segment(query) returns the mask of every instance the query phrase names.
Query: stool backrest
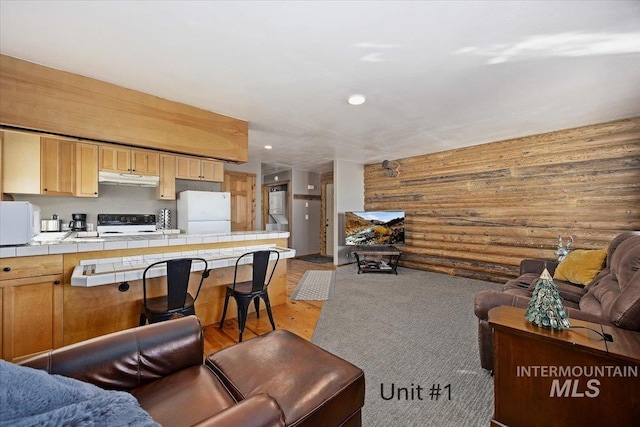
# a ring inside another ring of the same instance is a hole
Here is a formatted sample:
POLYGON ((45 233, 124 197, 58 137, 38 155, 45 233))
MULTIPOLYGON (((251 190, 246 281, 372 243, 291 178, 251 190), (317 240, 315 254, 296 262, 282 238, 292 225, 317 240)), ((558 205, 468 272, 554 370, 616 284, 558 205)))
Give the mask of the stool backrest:
POLYGON ((234 286, 236 282, 238 267, 242 262, 241 260, 251 256, 253 258, 252 265, 252 292, 254 292, 267 288, 271 280, 279 260, 279 252, 275 250, 262 250, 243 254, 236 262, 234 277, 234 286), (269 274, 269 264, 272 254, 275 254, 275 261, 269 274))
POLYGON ((180 258, 160 261, 153 263, 146 268, 143 274, 143 295, 145 306, 147 298, 146 293, 146 285, 148 270, 166 263, 167 304, 167 310, 170 311, 185 307, 189 286, 192 262, 195 261, 201 261, 204 267, 196 293, 193 298, 195 303, 203 281, 208 275, 208 265, 206 260, 202 258, 180 258))

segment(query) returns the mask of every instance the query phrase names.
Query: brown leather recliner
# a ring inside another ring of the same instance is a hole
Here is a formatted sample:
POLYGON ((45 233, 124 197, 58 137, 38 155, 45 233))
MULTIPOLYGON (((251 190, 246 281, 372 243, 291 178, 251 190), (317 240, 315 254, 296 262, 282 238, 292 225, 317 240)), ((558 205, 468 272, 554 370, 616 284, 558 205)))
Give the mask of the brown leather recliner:
MULTIPOLYGON (((617 236, 609 245, 604 269, 598 274, 594 280, 583 288, 564 282, 554 280, 562 298, 565 311, 570 318, 602 324, 611 325, 629 330, 640 331, 640 232, 630 231, 617 236)), ((529 259, 521 262, 519 278, 507 282, 502 292, 492 291, 482 291, 476 295, 474 311, 478 319, 478 337, 481 366, 488 370, 493 370, 493 340, 492 329, 489 324, 488 313, 490 309, 504 304, 527 309, 536 281, 546 266, 552 275, 558 263, 554 261, 536 260, 529 259)))
POLYGON ((213 354, 223 361, 227 355, 233 355, 232 363, 238 364, 239 378, 220 378, 220 373, 234 368, 227 366, 214 373, 215 365, 211 358, 204 364, 202 326, 195 316, 186 317, 118 332, 47 352, 21 362, 20 364, 91 383, 105 389, 126 391, 132 394, 155 421, 164 426, 189 426, 193 425, 258 427, 295 426, 313 425, 308 420, 322 420, 322 426, 361 425, 361 409, 364 404, 364 375, 360 369, 287 331, 277 330, 213 354), (315 375, 303 377, 286 383, 286 387, 274 381, 274 373, 278 370, 288 373, 293 377, 298 372, 317 371, 315 375), (242 358, 256 353, 279 355, 279 360, 271 360, 269 367, 248 363, 242 358), (259 385, 259 391, 243 394, 228 388, 229 381, 241 388, 246 380, 259 385))

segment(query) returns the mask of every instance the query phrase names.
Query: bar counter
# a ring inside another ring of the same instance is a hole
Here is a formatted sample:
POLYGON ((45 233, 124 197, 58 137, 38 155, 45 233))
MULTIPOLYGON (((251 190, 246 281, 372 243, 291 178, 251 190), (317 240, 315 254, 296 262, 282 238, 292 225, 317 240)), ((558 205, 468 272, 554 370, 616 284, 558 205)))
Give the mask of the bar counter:
MULTIPOLYGON (((14 337, 11 348, 5 348, 3 352, 9 359, 38 351, 59 347, 138 325, 142 306, 142 271, 151 261, 163 258, 197 256, 205 258, 211 270, 209 277, 204 281, 195 306, 196 313, 204 326, 220 322, 226 285, 233 282, 235 261, 241 253, 276 247, 281 256, 269 287, 269 296, 272 307, 286 302, 286 281, 287 259, 295 256, 295 250, 287 248, 289 232, 248 231, 205 235, 174 234, 133 237, 80 238, 71 234, 58 241, 35 241, 27 245, 0 248, 0 283, 4 292, 5 317, 9 316, 11 323, 5 322, 5 334, 14 337), (43 296, 48 301, 42 310, 33 312, 33 301, 42 301, 43 296), (31 342, 29 335, 44 329, 49 332, 31 342), (35 285, 24 286, 27 276, 41 276, 43 280, 27 279, 35 285), (102 274, 86 274, 87 269, 97 270, 102 274), (49 318, 51 325, 44 325, 49 318)), ((152 278, 148 293, 149 297, 166 294, 165 277, 152 278)), ((239 280, 250 280, 252 267, 243 264, 239 269, 239 280)), ((236 317, 236 303, 230 300, 227 318, 236 317)))

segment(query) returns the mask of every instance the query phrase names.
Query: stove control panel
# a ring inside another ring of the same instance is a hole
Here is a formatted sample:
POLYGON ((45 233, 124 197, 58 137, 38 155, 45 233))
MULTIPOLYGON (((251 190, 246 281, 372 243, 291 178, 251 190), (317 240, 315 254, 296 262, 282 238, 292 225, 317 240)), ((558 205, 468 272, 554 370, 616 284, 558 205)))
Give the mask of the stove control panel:
POLYGON ((112 225, 156 225, 156 215, 152 214, 98 214, 97 221, 99 226, 112 225))

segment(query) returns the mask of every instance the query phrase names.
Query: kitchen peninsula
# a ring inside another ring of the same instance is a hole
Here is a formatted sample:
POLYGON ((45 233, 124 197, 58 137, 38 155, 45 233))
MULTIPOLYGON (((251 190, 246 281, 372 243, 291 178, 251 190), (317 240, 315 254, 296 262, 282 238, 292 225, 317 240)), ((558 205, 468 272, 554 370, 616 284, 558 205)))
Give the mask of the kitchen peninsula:
MULTIPOLYGON (((112 332, 137 326, 141 310, 142 290, 142 272, 147 265, 161 258, 193 256, 204 257, 208 261, 211 274, 204 282, 196 304, 196 312, 204 326, 218 322, 221 316, 226 284, 232 283, 236 258, 244 252, 275 247, 280 253, 280 259, 269 288, 269 295, 272 306, 286 302, 286 260, 295 256, 295 250, 286 248, 289 232, 248 231, 205 235, 179 234, 133 237, 79 238, 73 233, 57 241, 32 242, 28 245, 0 247, 0 274, 2 333, 3 339, 0 348, 3 359, 9 360, 52 348, 56 348, 112 332)), ((162 277, 153 279, 150 296, 163 295, 162 277)), ((250 268, 246 266, 239 269, 240 280, 250 280, 250 268)), ((229 313, 235 313, 235 305, 230 301, 229 313)))

